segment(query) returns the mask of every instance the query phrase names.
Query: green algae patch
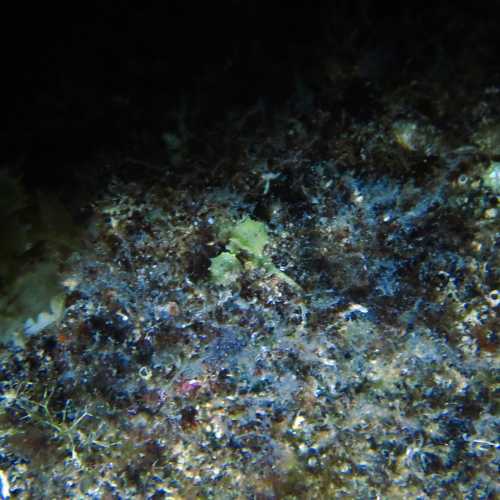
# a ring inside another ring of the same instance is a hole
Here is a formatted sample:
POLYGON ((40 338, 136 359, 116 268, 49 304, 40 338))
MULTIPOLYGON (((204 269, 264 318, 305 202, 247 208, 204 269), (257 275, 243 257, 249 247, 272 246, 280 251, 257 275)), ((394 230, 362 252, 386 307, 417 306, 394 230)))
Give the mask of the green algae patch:
POLYGON ((485 186, 489 188, 497 194, 500 193, 500 162, 493 161, 486 172, 483 176, 483 181, 485 186))
POLYGON ((245 252, 255 259, 260 259, 264 257, 264 249, 269 241, 269 236, 265 224, 251 219, 244 219, 233 228, 227 248, 232 253, 237 254, 243 251, 245 252))
POLYGON ((235 282, 239 277, 243 270, 242 260, 248 263, 253 267, 262 268, 267 274, 276 276, 287 283, 294 288, 301 288, 296 282, 276 267, 269 256, 265 255, 264 250, 269 241, 269 236, 266 224, 247 218, 229 229, 228 233, 229 242, 226 246, 226 251, 211 259, 210 272, 212 281, 217 284, 224 285, 228 285, 235 282))
POLYGON ((241 263, 235 255, 229 252, 223 252, 211 260, 210 271, 212 280, 214 283, 222 285, 229 285, 238 279, 243 269, 241 263))

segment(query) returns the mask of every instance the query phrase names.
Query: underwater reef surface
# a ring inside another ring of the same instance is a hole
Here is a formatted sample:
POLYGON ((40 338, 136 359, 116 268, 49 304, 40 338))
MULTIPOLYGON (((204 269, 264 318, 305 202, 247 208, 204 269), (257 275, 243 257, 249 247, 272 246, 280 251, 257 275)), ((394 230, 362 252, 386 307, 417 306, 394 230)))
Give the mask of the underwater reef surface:
MULTIPOLYGON (((64 311, 24 323, 26 318, 11 318, 0 353, 0 467, 2 488, 15 498, 214 498, 219 499, 328 498, 493 498, 498 494, 499 442, 498 394, 499 260, 500 90, 485 79, 449 82, 424 78, 387 87, 363 86, 361 76, 326 65, 330 85, 310 95, 303 89, 270 119, 263 104, 232 116, 185 139, 173 132, 164 138, 170 153, 169 169, 123 153, 95 160, 112 166, 104 187, 86 208, 85 233, 63 256, 33 254, 29 258, 44 270, 52 262, 50 278, 60 277, 53 294, 64 292, 64 311)), ((41 288, 24 287, 22 293, 9 295, 9 307, 33 293, 41 288)), ((45 306, 51 301, 43 287, 45 306)))

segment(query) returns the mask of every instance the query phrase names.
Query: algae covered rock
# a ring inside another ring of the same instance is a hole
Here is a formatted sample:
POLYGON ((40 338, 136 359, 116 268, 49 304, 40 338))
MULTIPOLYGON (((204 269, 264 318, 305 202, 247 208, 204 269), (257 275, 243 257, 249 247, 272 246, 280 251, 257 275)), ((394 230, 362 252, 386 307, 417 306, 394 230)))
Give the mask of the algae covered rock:
POLYGON ((38 193, 31 195, 24 190, 20 180, 3 171, 0 174, 0 216, 2 220, 0 227, 0 343, 5 344, 13 341, 22 344, 25 334, 35 334, 59 319, 63 313, 64 296, 59 274, 59 267, 62 255, 76 248, 77 231, 67 210, 54 196, 38 193))

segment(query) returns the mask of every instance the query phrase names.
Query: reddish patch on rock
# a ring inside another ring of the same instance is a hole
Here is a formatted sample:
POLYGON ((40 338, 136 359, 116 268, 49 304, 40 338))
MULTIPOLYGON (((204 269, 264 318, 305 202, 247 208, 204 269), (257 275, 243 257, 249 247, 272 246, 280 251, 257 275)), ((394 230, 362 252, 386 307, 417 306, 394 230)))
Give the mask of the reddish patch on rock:
POLYGON ((189 397, 193 397, 201 387, 201 381, 194 379, 190 379, 186 380, 182 380, 178 388, 178 393, 185 396, 189 397))

